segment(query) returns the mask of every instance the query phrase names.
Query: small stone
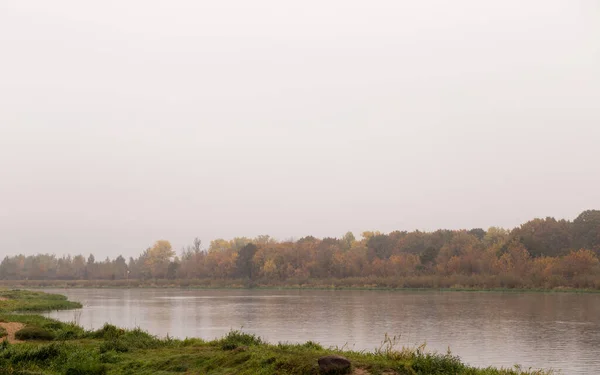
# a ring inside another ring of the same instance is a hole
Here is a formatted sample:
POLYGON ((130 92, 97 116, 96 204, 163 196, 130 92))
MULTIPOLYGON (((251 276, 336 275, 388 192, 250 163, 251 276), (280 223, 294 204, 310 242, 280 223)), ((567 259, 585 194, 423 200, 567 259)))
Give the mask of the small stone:
POLYGON ((346 374, 350 372, 351 362, 346 358, 341 356, 335 355, 331 355, 329 356, 325 356, 318 359, 318 362, 321 373, 330 375, 335 374, 346 374))

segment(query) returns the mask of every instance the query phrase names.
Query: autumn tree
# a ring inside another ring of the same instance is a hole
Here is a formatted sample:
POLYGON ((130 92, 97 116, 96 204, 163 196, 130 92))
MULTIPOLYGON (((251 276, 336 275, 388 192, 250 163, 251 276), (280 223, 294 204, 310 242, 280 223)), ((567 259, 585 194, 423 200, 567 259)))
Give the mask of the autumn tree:
POLYGON ((481 228, 475 228, 468 231, 469 234, 475 236, 478 240, 482 241, 486 234, 486 231, 481 228))
POLYGON ((528 250, 531 255, 535 257, 540 256, 558 256, 567 254, 572 245, 572 241, 571 226, 567 221, 563 220, 558 221, 550 216, 544 219, 535 219, 528 222, 513 230, 511 234, 512 239, 520 241, 528 250))
POLYGON ((582 213, 573 221, 572 226, 574 248, 580 249, 583 248, 592 250, 600 254, 600 210, 587 210, 582 213))
POLYGON ((209 247, 209 253, 216 252, 225 251, 231 249, 231 243, 224 239, 220 238, 218 239, 212 240, 209 247))
POLYGON ((258 249, 257 246, 251 243, 249 243, 242 247, 239 252, 237 259, 237 270, 239 277, 251 279, 253 278, 253 258, 256 253, 258 249))
POLYGON ((144 265, 150 273, 151 277, 156 278, 163 278, 166 276, 169 264, 171 260, 175 255, 170 242, 166 240, 159 240, 148 250, 144 260, 144 265))
POLYGON ((520 276, 524 276, 528 271, 530 267, 531 257, 529 252, 525 246, 520 242, 516 240, 509 243, 497 261, 498 273, 512 274, 520 276))
POLYGON ((353 233, 349 231, 341 238, 342 249, 348 251, 356 241, 356 239, 353 233))
POLYGON ((371 258, 376 257, 380 259, 389 259, 393 252, 394 248, 394 241, 388 235, 382 234, 376 234, 371 236, 367 240, 367 246, 369 250, 371 258))
POLYGON ((464 253, 468 251, 475 250, 482 250, 483 247, 480 241, 474 236, 465 231, 459 231, 441 248, 437 260, 437 264, 444 264, 454 256, 459 256, 464 253))
POLYGON ((585 249, 581 249, 576 251, 572 251, 560 259, 557 265, 559 272, 567 278, 572 278, 578 275, 587 275, 598 272, 599 262, 598 258, 593 251, 585 249))
POLYGON ((485 235, 482 240, 483 244, 488 247, 503 245, 509 238, 509 231, 505 229, 498 227, 490 227, 487 231, 485 235))

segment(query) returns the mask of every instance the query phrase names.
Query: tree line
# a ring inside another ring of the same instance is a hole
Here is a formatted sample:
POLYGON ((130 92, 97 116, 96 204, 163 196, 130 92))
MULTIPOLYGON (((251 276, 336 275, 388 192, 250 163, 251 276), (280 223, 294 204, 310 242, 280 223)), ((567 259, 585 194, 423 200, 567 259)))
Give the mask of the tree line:
POLYGON ((435 287, 440 286, 553 288, 557 287, 600 288, 600 210, 589 210, 582 213, 573 221, 560 220, 550 217, 533 219, 511 230, 495 227, 486 229, 421 231, 396 231, 386 234, 378 232, 363 232, 358 240, 350 231, 340 238, 317 238, 309 236, 293 241, 278 241, 266 235, 255 238, 238 237, 231 240, 218 239, 211 242, 206 250, 199 238, 176 254, 168 240, 160 240, 137 257, 97 260, 94 255, 58 256, 51 254, 5 256, 0 265, 0 280, 173 280, 182 285, 186 285, 185 280, 200 280, 205 279, 230 281, 230 285, 300 285, 313 283, 317 280, 338 285, 435 287))

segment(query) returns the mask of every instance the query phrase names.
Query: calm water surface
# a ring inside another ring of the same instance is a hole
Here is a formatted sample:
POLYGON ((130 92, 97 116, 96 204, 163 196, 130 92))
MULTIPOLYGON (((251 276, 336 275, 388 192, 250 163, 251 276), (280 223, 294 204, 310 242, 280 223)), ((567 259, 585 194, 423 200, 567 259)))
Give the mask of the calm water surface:
POLYGON ((167 289, 54 289, 49 292, 60 293, 84 305, 83 310, 53 312, 46 315, 64 321, 78 321, 83 327, 97 329, 107 322, 123 327, 139 327, 159 336, 215 338, 224 336, 231 328, 257 334, 271 342, 302 342, 313 340, 327 346, 344 346, 357 350, 372 350, 380 346, 385 333, 401 336, 400 343, 409 347, 426 343, 428 349, 444 352, 449 348, 467 363, 476 366, 512 366, 520 363, 523 367, 560 369, 563 374, 600 374, 600 294, 461 292, 338 291, 290 290, 189 290, 167 289))

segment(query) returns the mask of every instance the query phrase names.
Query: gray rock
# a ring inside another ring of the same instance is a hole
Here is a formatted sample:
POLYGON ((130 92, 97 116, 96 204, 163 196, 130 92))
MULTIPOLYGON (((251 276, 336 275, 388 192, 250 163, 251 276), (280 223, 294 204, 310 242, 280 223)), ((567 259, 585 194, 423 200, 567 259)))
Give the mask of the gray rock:
POLYGON ((318 362, 321 374, 326 374, 330 375, 335 374, 346 374, 350 372, 351 363, 348 359, 341 356, 335 355, 331 355, 329 356, 325 356, 318 359, 318 362))

